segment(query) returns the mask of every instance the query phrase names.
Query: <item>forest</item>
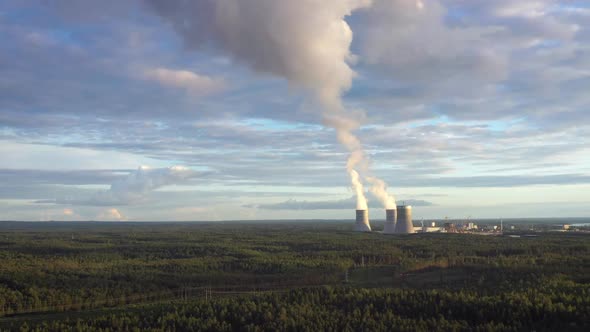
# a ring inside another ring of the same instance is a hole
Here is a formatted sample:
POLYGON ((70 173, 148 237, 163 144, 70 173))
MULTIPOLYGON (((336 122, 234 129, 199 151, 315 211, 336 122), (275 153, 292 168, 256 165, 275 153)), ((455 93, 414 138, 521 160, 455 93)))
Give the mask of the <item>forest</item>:
POLYGON ((486 236, 463 234, 384 235, 377 233, 352 233, 350 222, 293 222, 267 223, 226 222, 222 223, 37 223, 0 222, 0 330, 41 331, 183 331, 187 330, 302 331, 330 330, 335 331, 430 331, 434 330, 457 331, 590 330, 590 235, 574 233, 545 233, 532 237, 486 236))

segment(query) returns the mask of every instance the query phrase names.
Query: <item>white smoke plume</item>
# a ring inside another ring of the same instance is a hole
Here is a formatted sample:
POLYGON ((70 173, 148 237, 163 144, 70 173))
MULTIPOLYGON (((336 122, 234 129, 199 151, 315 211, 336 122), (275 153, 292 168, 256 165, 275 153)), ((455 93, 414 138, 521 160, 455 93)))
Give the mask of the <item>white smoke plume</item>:
POLYGON ((386 183, 382 180, 375 177, 366 177, 367 181, 372 185, 369 190, 382 204, 385 209, 396 209, 396 202, 395 197, 387 192, 387 187, 386 183))
POLYGON ((341 100, 341 94, 350 88, 355 74, 349 64, 355 59, 350 51, 352 31, 344 18, 354 11, 371 5, 371 0, 197 0, 190 1, 174 0, 168 1, 146 0, 159 15, 168 21, 182 37, 187 47, 197 49, 208 49, 219 50, 230 56, 237 62, 243 63, 257 72, 286 78, 290 85, 310 91, 324 108, 324 123, 336 130, 339 142, 345 146, 350 153, 347 168, 353 188, 357 196, 357 208, 366 208, 367 204, 357 168, 364 158, 360 142, 352 132, 360 126, 360 122, 345 112, 341 100))
POLYGON ((355 192, 357 199, 357 205, 356 209, 361 210, 366 210, 368 209, 368 205, 367 200, 365 196, 363 187, 359 175, 357 171, 353 169, 348 169, 351 178, 351 182, 353 189, 355 192))

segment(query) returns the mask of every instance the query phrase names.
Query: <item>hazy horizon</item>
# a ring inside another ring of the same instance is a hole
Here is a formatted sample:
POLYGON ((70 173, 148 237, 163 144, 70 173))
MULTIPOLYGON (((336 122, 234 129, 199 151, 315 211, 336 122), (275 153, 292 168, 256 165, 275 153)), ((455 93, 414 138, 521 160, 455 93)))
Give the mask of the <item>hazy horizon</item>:
MULTIPOLYGON (((176 223, 180 224, 193 223, 213 224, 218 223, 243 223, 247 224, 270 223, 295 223, 299 222, 304 223, 328 222, 347 223, 351 225, 354 223, 354 219, 255 219, 233 220, 153 220, 145 219, 146 220, 50 220, 46 221, 24 220, 0 220, 0 223, 53 223, 66 225, 72 223, 80 223, 78 224, 91 223, 122 224, 142 223, 153 224, 161 224, 176 223)), ((434 221, 439 222, 480 222, 489 223, 500 222, 516 224, 537 222, 538 223, 552 223, 561 224, 566 221, 576 224, 590 225, 590 217, 545 217, 533 218, 521 217, 519 218, 441 218, 426 219, 428 218, 413 219, 413 224, 418 224, 423 221, 428 222, 434 221)), ((381 227, 386 219, 370 219, 371 222, 381 227)))

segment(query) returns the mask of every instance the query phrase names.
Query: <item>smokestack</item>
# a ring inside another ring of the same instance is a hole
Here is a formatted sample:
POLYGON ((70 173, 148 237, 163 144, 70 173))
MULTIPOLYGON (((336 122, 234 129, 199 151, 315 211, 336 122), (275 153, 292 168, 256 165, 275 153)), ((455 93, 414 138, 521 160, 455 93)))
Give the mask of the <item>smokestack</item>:
POLYGON ((387 209, 386 212, 386 221, 385 221, 383 233, 386 234, 391 234, 395 233, 395 229, 397 218, 397 210, 395 209, 387 209))
POLYGON ((358 232, 371 232, 371 228, 369 222, 368 214, 368 210, 356 210, 356 221, 354 230, 358 232))
POLYGON ((404 205, 400 206, 397 206, 397 222, 395 226, 395 233, 402 234, 409 234, 414 233, 414 230, 412 220, 412 207, 408 205, 404 205))

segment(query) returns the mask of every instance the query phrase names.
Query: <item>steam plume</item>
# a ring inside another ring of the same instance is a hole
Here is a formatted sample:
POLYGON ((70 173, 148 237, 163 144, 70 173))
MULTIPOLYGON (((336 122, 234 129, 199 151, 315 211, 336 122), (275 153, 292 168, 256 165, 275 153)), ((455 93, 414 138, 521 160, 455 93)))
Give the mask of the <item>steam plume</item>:
POLYGON ((350 175, 351 179, 352 186, 357 198, 357 209, 360 210, 367 210, 368 206, 366 198, 364 194, 363 186, 360 180, 359 175, 357 171, 353 169, 349 169, 348 171, 350 175))
POLYGON ((396 202, 395 197, 387 193, 387 187, 386 183, 382 180, 375 177, 366 177, 367 181, 372 184, 370 191, 382 204, 385 209, 396 209, 396 202))
POLYGON ((352 31, 344 18, 355 10, 371 5, 371 0, 300 0, 296 1, 264 0, 196 0, 190 1, 174 0, 168 1, 146 0, 157 13, 169 22, 180 35, 188 48, 220 50, 259 73, 270 74, 285 78, 290 85, 310 91, 323 107, 324 124, 336 130, 338 140, 350 153, 347 163, 347 170, 357 197, 357 208, 366 208, 367 204, 362 184, 357 170, 364 158, 361 144, 353 132, 360 126, 360 122, 345 111, 341 101, 341 94, 351 87, 354 72, 348 64, 354 59, 350 51, 352 31))

